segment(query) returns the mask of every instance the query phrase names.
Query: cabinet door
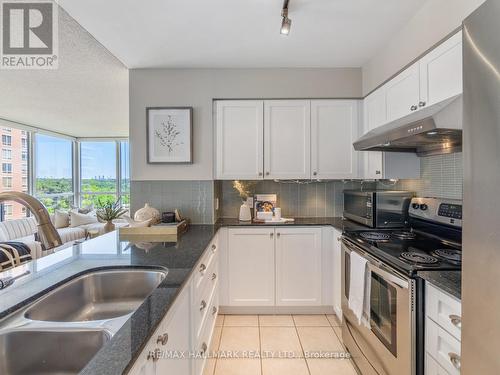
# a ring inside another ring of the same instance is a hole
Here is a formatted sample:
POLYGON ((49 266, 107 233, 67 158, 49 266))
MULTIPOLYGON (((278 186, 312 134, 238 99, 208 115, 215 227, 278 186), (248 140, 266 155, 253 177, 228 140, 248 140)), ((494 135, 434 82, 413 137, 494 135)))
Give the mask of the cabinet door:
POLYGON ((321 305, 322 288, 321 279, 322 281, 321 264, 322 255, 321 240, 321 228, 276 228, 276 305, 281 306, 300 306, 321 305))
POLYGON ((217 101, 216 108, 217 139, 216 152, 217 179, 261 179, 263 176, 263 101, 257 101, 244 100, 240 101, 217 101))
POLYGON ((428 106, 456 96, 462 93, 462 31, 456 34, 430 52, 420 60, 419 64, 420 68, 420 100, 419 107, 428 106))
POLYGON ((333 285, 333 289, 334 311, 338 317, 342 317, 341 300, 341 285, 342 281, 341 274, 342 270, 341 249, 341 238, 342 234, 340 230, 334 229, 333 248, 333 276, 334 280, 333 285))
POLYGON ((310 101, 296 100, 272 100, 264 102, 264 162, 265 178, 270 179, 310 179, 310 135, 311 131, 310 122, 310 101))
POLYGON ((228 240, 227 283, 229 302, 229 306, 274 306, 275 300, 274 246, 275 238, 273 228, 254 228, 234 229, 230 228, 228 232, 228 240))
MULTIPOLYGON (((160 327, 152 338, 152 341, 156 342, 158 348, 166 353, 178 353, 183 352, 188 353, 190 348, 190 312, 189 303, 190 299, 189 286, 186 286, 184 290, 175 301, 172 307, 173 311, 169 313, 162 323, 160 323, 160 327), (157 340, 161 336, 166 337, 165 345, 158 343, 157 340)), ((191 374, 191 360, 186 353, 186 358, 182 359, 176 358, 161 358, 157 360, 156 367, 156 375, 175 374, 191 374)))
POLYGON ((356 140, 358 136, 358 101, 350 100, 313 100, 311 103, 311 153, 312 179, 347 179, 357 177, 358 170, 357 166, 357 154, 352 145, 356 140))
POLYGON ((389 122, 403 117, 417 110, 420 99, 419 90, 420 81, 419 80, 419 64, 416 63, 398 75, 386 84, 386 95, 387 117, 387 122, 389 122))
POLYGON ((386 87, 382 86, 364 99, 363 105, 364 125, 364 133, 365 133, 385 124, 387 121, 386 91, 386 87))

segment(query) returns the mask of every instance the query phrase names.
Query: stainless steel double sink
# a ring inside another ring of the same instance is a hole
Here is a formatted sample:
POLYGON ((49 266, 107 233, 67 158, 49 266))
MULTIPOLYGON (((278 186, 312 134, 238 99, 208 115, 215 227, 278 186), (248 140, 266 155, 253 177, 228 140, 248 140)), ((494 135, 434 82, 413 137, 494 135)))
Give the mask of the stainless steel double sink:
POLYGON ((109 339, 113 336, 129 317, 163 280, 168 273, 162 270, 121 268, 92 271, 67 282, 25 307, 0 321, 0 375, 78 374, 109 339))

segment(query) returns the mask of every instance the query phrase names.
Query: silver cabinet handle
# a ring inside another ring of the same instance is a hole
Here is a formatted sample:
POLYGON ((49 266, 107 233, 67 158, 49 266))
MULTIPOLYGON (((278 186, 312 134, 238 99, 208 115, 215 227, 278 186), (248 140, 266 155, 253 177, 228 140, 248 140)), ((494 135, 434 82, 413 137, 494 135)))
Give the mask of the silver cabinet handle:
POLYGON ((200 304, 200 311, 202 311, 206 308, 207 304, 205 301, 206 300, 202 300, 200 304))
POLYGON ((449 357, 451 362, 456 369, 460 370, 461 366, 461 358, 458 354, 451 352, 447 354, 449 357))
POLYGON ((201 354, 205 354, 208 348, 206 343, 204 342, 201 347, 201 354))
POLYGON ((163 335, 159 335, 156 342, 157 344, 161 344, 163 346, 167 344, 169 338, 168 333, 164 333, 163 335))
POLYGON ((426 104, 426 102, 424 101, 420 101, 419 103, 419 107, 424 107, 426 104))
POLYGON ((419 108, 415 105, 412 105, 410 108, 411 111, 414 111, 418 109, 419 108))
POLYGON ((271 239, 272 238, 274 237, 274 233, 272 231, 270 234, 271 239))
POLYGON ((216 273, 213 273, 211 279, 214 280, 218 277, 217 276, 216 273))
POLYGON ((263 174, 264 173, 260 172, 259 171, 258 176, 263 176, 263 174))
POLYGON ((317 176, 318 173, 315 171, 313 173, 314 176, 317 176))
POLYGON ((218 310, 217 307, 213 306, 212 311, 212 315, 215 315, 216 314, 218 310))
POLYGON ((205 268, 207 268, 205 264, 202 263, 199 267, 199 272, 202 273, 207 269, 205 268))
POLYGON ((278 239, 279 238, 280 238, 281 235, 279 231, 277 234, 278 239))
POLYGON ((381 171, 380 170, 376 170, 375 173, 375 174, 380 175, 381 173, 381 171))
POLYGON ((270 172, 266 172, 266 175, 269 176, 270 174, 270 172))
POLYGON ((217 248, 218 247, 214 244, 212 244, 211 248, 212 252, 215 252, 217 248))
POLYGON ((461 329, 461 317, 457 315, 452 315, 454 314, 450 315, 449 314, 449 318, 452 324, 459 329, 461 329))

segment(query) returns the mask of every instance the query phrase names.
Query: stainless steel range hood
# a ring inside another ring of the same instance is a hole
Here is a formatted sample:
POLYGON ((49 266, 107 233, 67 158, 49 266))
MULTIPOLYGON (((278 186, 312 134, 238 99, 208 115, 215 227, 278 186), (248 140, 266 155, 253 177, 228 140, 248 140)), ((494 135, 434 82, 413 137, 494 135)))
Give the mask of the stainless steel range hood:
POLYGON ((415 153, 419 156, 425 156, 458 152, 462 151, 462 95, 439 103, 377 128, 365 134, 353 144, 355 150, 364 151, 407 152, 415 153))

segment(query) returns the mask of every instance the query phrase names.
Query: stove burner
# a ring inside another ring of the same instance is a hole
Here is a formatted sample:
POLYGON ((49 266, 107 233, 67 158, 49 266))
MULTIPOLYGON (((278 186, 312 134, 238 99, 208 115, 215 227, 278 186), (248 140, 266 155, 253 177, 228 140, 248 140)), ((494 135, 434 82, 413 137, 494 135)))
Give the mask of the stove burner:
POLYGON ((414 232, 408 231, 394 231, 396 232, 392 232, 391 235, 396 238, 404 240, 409 240, 414 239, 416 238, 416 234, 414 232))
POLYGON ((434 264, 438 262, 438 259, 430 255, 413 252, 404 252, 399 256, 402 258, 409 261, 420 264, 434 264))
POLYGON ((389 239, 390 237, 390 235, 385 233, 375 232, 363 232, 359 235, 363 238, 370 241, 384 241, 389 239))
POLYGON ((435 255, 444 259, 454 262, 461 263, 461 251, 454 249, 438 249, 434 251, 435 255))

